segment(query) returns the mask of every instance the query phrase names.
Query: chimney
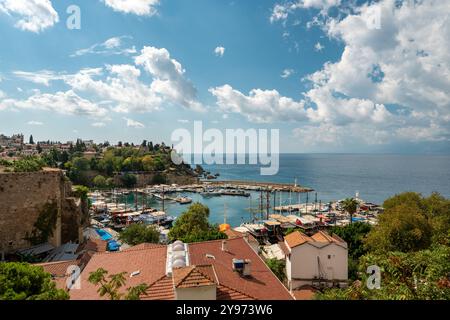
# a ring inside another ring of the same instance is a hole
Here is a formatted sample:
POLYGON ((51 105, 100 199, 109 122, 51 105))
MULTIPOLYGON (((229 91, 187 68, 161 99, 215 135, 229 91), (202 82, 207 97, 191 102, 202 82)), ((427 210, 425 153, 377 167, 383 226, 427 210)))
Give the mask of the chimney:
POLYGON ((245 259, 244 267, 243 272, 243 276, 250 276, 251 274, 251 260, 249 259, 245 259))
POLYGON ((228 241, 224 240, 222 242, 222 251, 224 252, 228 252, 227 242, 228 241))

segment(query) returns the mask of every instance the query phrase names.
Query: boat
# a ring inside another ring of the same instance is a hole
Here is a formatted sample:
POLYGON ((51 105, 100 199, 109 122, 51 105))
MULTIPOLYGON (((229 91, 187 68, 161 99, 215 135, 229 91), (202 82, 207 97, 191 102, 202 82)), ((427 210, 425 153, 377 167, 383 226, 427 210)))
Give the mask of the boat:
POLYGON ((251 194, 242 190, 223 190, 222 192, 221 190, 221 195, 230 196, 240 196, 249 197, 250 195, 251 194))
POLYGON ((175 201, 181 204, 188 204, 192 202, 192 199, 188 197, 180 196, 176 198, 175 197, 175 201))
POLYGON ((268 231, 264 224, 250 223, 243 223, 239 226, 247 229, 248 233, 252 235, 255 239, 257 239, 260 244, 266 244, 268 241, 268 231))

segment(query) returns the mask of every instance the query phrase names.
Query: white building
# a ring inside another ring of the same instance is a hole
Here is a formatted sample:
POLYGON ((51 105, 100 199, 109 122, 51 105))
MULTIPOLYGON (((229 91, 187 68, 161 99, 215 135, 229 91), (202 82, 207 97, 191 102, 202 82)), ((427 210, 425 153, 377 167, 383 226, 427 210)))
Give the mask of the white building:
POLYGON ((336 235, 331 236, 325 232, 320 231, 310 237, 297 231, 286 236, 284 243, 280 243, 284 250, 286 255, 286 270, 289 288, 291 291, 306 285, 315 286, 338 286, 342 287, 346 286, 348 278, 348 252, 347 243, 336 235))

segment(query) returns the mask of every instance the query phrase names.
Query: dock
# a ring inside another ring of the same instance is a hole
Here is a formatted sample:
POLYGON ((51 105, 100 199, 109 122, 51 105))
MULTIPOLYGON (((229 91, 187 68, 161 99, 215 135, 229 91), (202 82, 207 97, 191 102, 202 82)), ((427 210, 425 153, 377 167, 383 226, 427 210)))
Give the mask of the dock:
POLYGON ((208 186, 219 188, 240 189, 260 191, 288 192, 303 193, 312 192, 315 190, 313 189, 301 186, 294 184, 283 183, 263 182, 236 180, 219 181, 203 181, 203 185, 208 186))

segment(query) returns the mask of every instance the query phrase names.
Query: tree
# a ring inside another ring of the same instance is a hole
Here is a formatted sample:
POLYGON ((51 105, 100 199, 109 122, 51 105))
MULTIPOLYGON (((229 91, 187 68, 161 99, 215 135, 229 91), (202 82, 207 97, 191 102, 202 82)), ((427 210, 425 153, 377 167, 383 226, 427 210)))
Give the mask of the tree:
POLYGON ((208 222, 209 214, 209 208, 199 203, 195 203, 189 207, 187 211, 183 212, 176 220, 168 235, 171 240, 180 240, 187 243, 220 239, 225 239, 226 235, 218 230, 218 226, 212 225, 208 222))
POLYGON ((151 140, 148 144, 148 148, 150 152, 153 152, 154 150, 153 143, 151 140))
POLYGON ((106 179, 105 177, 101 175, 97 175, 93 180, 93 183, 96 187, 101 188, 105 188, 107 185, 106 179))
POLYGON ((346 289, 330 289, 316 295, 316 299, 327 300, 331 299, 378 300, 450 300, 450 282, 447 277, 450 272, 450 247, 441 245, 437 245, 431 249, 423 250, 415 252, 404 253, 400 252, 389 252, 371 253, 362 257, 359 268, 362 276, 361 280, 355 282, 346 289), (381 268, 381 284, 380 289, 369 289, 366 284, 370 275, 366 272, 367 266, 375 265, 381 268))
POLYGON ((387 207, 383 213, 378 216, 378 223, 367 236, 366 245, 369 250, 382 252, 391 251, 398 251, 405 252, 421 250, 429 247, 432 241, 433 229, 430 221, 425 213, 421 203, 416 201, 411 198, 407 199, 404 195, 394 197, 399 201, 397 202, 393 199, 387 199, 387 207))
POLYGON ((21 159, 17 160, 13 162, 13 171, 16 172, 33 172, 40 171, 45 164, 43 160, 41 158, 30 156, 28 156, 21 159))
POLYGON ((152 156, 148 155, 147 155, 143 157, 141 161, 142 163, 143 170, 147 172, 153 171, 155 166, 155 163, 152 156))
POLYGON ((358 203, 355 199, 351 198, 347 198, 343 201, 342 205, 343 209, 350 215, 350 223, 354 222, 353 221, 353 214, 356 213, 358 207, 358 203))
POLYGON ((159 243, 160 235, 159 231, 153 226, 147 226, 143 224, 132 224, 129 226, 120 233, 119 238, 122 241, 130 245, 135 245, 143 243, 159 243))
POLYGON ((350 279, 357 279, 358 258, 367 253, 367 249, 364 245, 364 240, 365 238, 372 228, 370 224, 365 223, 361 222, 357 222, 343 227, 336 226, 331 228, 330 233, 332 234, 336 234, 340 237, 347 243, 349 256, 348 263, 348 270, 350 279))
POLYGON ((27 263, 11 262, 0 263, 0 300, 65 300, 69 298, 69 295, 63 290, 57 289, 55 283, 53 282, 50 274, 45 272, 42 267, 34 266, 27 263))
POLYGON ((127 173, 121 176, 121 180, 124 186, 128 188, 131 188, 135 186, 137 182, 137 178, 136 175, 127 173))
POLYGON ((364 246, 364 239, 366 236, 372 229, 371 225, 366 223, 361 222, 357 222, 350 225, 344 226, 342 227, 338 226, 330 228, 330 233, 335 234, 342 238, 347 244, 349 253, 350 256, 356 259, 368 252, 364 246))
POLYGON ((30 135, 29 142, 29 144, 34 144, 34 142, 33 135, 30 135))
POLYGON ((117 274, 109 275, 108 277, 108 271, 102 268, 100 268, 95 271, 90 273, 88 280, 91 283, 95 285, 100 285, 97 291, 101 297, 108 296, 110 300, 120 300, 123 298, 126 300, 139 300, 141 295, 145 293, 149 286, 144 283, 140 284, 137 286, 128 288, 126 294, 119 292, 120 288, 126 284, 125 276, 128 272, 122 272, 117 274))
POLYGON ((279 260, 274 258, 272 259, 268 259, 266 262, 267 265, 271 270, 279 279, 279 280, 283 282, 286 278, 286 274, 285 270, 286 266, 285 264, 285 260, 279 260))

